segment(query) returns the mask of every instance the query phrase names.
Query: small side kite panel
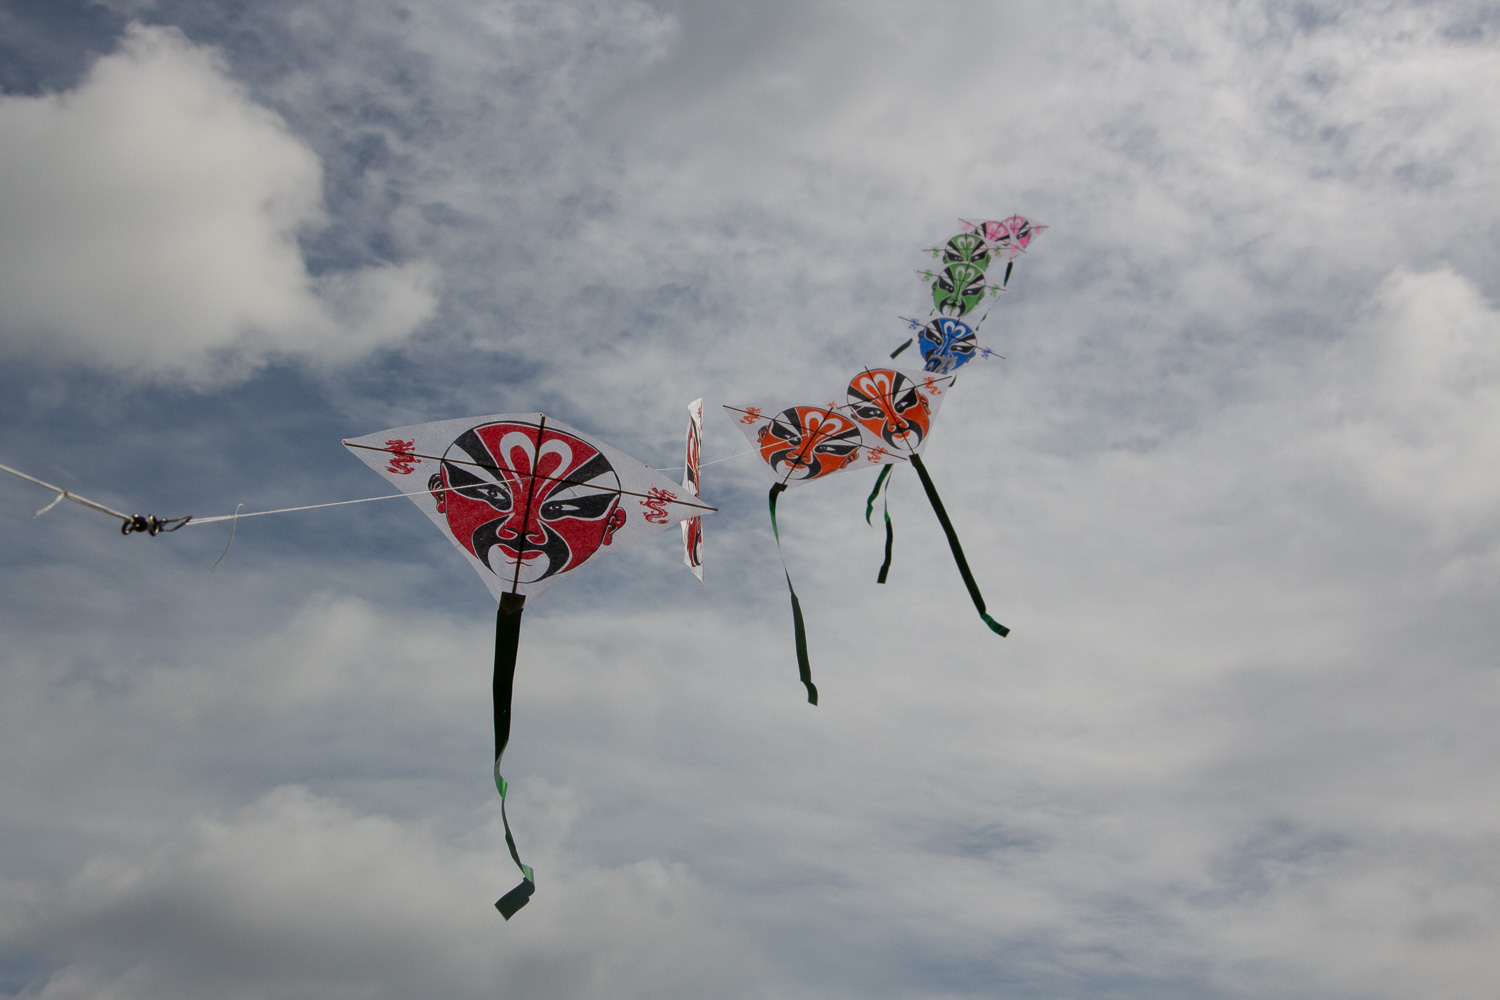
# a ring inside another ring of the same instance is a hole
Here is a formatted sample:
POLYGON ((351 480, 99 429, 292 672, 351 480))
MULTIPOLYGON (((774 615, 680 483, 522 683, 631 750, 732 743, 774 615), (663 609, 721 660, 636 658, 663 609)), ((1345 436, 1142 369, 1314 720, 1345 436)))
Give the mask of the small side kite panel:
MULTIPOLYGON (((700 470, 702 427, 702 397, 687 405, 689 416, 686 434, 686 439, 683 484, 684 491, 695 497, 700 497, 700 470)), ((684 550, 684 562, 701 583, 703 579, 702 524, 701 516, 696 516, 682 522, 684 550)))

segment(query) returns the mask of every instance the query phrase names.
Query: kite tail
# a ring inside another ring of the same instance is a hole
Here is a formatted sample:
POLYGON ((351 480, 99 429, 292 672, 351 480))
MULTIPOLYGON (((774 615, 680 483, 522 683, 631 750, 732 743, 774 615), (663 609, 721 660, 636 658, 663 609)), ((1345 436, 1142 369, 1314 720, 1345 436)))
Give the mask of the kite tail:
POLYGON ((913 343, 913 338, 908 338, 906 341, 890 354, 890 358, 894 359, 913 343))
POLYGON ((959 570, 973 602, 981 617, 992 631, 1003 637, 1009 634, 1009 629, 996 621, 987 613, 985 603, 974 579, 961 547, 959 540, 932 481, 919 455, 911 455, 910 462, 916 469, 925 491, 949 543, 959 570))
POLYGON ((883 486, 887 487, 883 510, 885 523, 886 535, 884 559, 878 575, 877 583, 885 584, 891 563, 893 546, 893 526, 888 512, 888 480, 894 467, 888 464, 883 467, 867 500, 866 522, 870 524, 874 501, 881 492, 883 486))
POLYGON ((787 489, 783 483, 777 483, 771 487, 769 497, 770 516, 774 534, 789 590, 793 615, 795 644, 798 662, 800 679, 806 688, 809 704, 816 706, 818 702, 818 692, 811 678, 810 662, 808 656, 805 626, 799 600, 792 585, 780 547, 779 532, 776 516, 776 505, 779 494, 787 489))
POLYGON ((1002 287, 1008 287, 1008 281, 1012 271, 1014 263, 1014 259, 1012 259, 1007 262, 1006 270, 1002 282, 1002 287))
POLYGON ((502 800, 502 818, 507 846, 515 863, 523 875, 523 881, 494 904, 507 921, 528 902, 535 889, 534 870, 521 862, 506 814, 507 783, 500 773, 500 763, 510 735, 510 713, 521 618, 525 596, 506 592, 501 596, 497 617, 494 679, 493 685, 495 740, 494 776, 497 790, 502 800))

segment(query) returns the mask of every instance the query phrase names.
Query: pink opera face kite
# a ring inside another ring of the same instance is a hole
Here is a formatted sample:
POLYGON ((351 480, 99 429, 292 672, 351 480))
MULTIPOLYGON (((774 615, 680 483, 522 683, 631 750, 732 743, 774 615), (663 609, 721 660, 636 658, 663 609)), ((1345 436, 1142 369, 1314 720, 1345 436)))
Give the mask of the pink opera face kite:
POLYGON ((966 231, 978 232, 989 245, 995 255, 1013 259, 1026 250, 1032 240, 1048 227, 1034 224, 1022 216, 1016 215, 1003 220, 976 223, 964 222, 966 231))
POLYGON ((677 521, 688 520, 713 510, 689 491, 614 448, 541 414, 502 414, 396 428, 345 442, 360 458, 413 499, 472 564, 493 594, 538 594, 603 551, 620 551, 677 521))

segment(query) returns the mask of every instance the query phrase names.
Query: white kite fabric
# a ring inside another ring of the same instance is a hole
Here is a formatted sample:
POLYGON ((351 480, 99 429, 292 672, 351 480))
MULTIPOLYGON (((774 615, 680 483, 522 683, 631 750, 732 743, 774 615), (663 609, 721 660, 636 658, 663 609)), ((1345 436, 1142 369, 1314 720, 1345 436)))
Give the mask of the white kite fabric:
MULTIPOLYGON (((689 417, 686 434, 683 488, 695 498, 700 495, 700 469, 702 430, 702 397, 688 404, 689 417)), ((699 515, 682 522, 682 529, 684 548, 684 562, 700 582, 703 582, 702 522, 699 515)))
POLYGON ((725 406, 746 438, 755 446, 773 481, 790 488, 836 472, 906 462, 922 450, 953 376, 891 368, 865 368, 851 378, 842 396, 820 405, 772 404, 740 407, 725 406))
POLYGON ((468 560, 494 596, 540 594, 601 551, 626 549, 671 525, 715 510, 688 490, 616 448, 540 413, 468 417, 394 428, 343 441, 355 455, 408 495, 468 560))

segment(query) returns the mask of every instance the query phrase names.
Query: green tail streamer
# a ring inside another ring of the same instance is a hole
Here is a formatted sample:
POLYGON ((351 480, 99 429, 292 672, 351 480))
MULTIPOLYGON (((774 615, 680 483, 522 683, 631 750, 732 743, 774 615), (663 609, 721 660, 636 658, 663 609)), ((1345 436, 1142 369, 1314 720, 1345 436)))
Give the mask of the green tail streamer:
POLYGON ((792 585, 781 550, 776 515, 777 498, 786 488, 784 484, 778 483, 771 487, 769 497, 769 507, 772 526, 790 595, 793 615, 795 644, 800 678, 806 689, 809 704, 816 706, 818 702, 818 692, 812 681, 810 663, 808 656, 805 626, 799 600, 792 585))
POLYGON ((1014 259, 1008 261, 1002 283, 1002 287, 1008 287, 1008 281, 1012 271, 1014 263, 1014 259))
MULTIPOLYGON (((892 559, 893 543, 893 528, 888 509, 888 490, 883 509, 886 533, 884 559, 878 575, 877 583, 882 584, 886 582, 892 559)), ((870 524, 875 499, 887 483, 894 466, 884 465, 867 500, 866 522, 870 524)))
POLYGON ((991 630, 1002 637, 1007 636, 1010 630, 993 619, 987 612, 984 601, 971 572, 957 536, 940 498, 920 456, 912 455, 910 461, 916 469, 925 491, 946 536, 959 570, 973 602, 981 617, 991 630))
POLYGON ((507 846, 515 863, 523 875, 523 881, 495 903, 496 908, 507 921, 528 902, 535 890, 534 870, 522 863, 506 815, 507 783, 500 773, 500 762, 509 740, 511 720, 510 714, 521 618, 525 599, 523 595, 507 593, 502 595, 497 614, 495 660, 493 684, 495 743, 494 776, 497 790, 502 800, 502 818, 507 846))
POLYGON ((913 343, 913 339, 909 337, 906 341, 890 354, 890 358, 894 359, 913 343))

